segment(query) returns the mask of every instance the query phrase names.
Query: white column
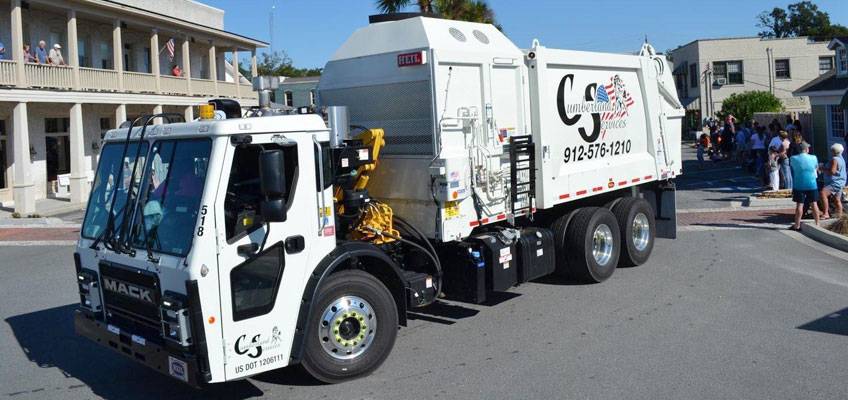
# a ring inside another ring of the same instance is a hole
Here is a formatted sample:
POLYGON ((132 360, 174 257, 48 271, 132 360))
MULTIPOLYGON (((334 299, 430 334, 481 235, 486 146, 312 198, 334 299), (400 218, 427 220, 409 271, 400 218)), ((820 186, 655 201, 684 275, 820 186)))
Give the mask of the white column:
POLYGON ((194 119, 193 110, 193 106, 186 106, 184 109, 184 117, 187 122, 193 121, 194 119))
POLYGON ((68 58, 68 64, 72 69, 73 88, 78 89, 80 88, 79 72, 79 56, 77 28, 77 22, 75 9, 72 8, 67 11, 67 13, 68 50, 66 54, 68 58))
POLYGON ((11 5, 11 25, 12 55, 17 64, 17 87, 24 87, 28 84, 26 82, 23 53, 22 51, 23 45, 22 18, 22 13, 21 0, 12 0, 11 5))
POLYGON ((160 78, 159 53, 159 47, 158 30, 154 27, 151 31, 150 41, 151 53, 151 70, 154 75, 155 87, 155 93, 161 93, 160 78))
POLYGON ((214 93, 217 97, 218 93, 217 82, 218 82, 217 67, 217 58, 216 49, 214 41, 210 40, 209 43, 210 45, 208 57, 209 61, 209 69, 210 79, 212 80, 214 93))
POLYGON ((185 79, 186 77, 187 94, 192 96, 191 83, 190 54, 190 39, 187 35, 183 37, 182 48, 182 54, 183 72, 185 79))
POLYGON ((240 98, 240 84, 239 75, 240 75, 239 71, 238 52, 238 48, 233 48, 232 55, 232 60, 233 76, 235 84, 235 88, 236 98, 240 98))
POLYGON ((19 103, 14 107, 13 114, 13 155, 14 159, 13 170, 14 179, 13 194, 15 211, 23 215, 27 215, 36 212, 35 205, 35 187, 32 177, 30 155, 30 145, 28 133, 28 116, 26 103, 19 103))
POLYGON ((85 161, 85 142, 83 122, 82 104, 76 103, 71 106, 70 113, 70 197, 71 203, 83 203, 88 199, 89 191, 87 180, 85 161))
MULTIPOLYGON (((153 110, 153 115, 160 114, 163 112, 163 107, 160 103, 160 105, 156 105, 153 110)), ((156 118, 152 121, 154 125, 162 124, 163 122, 163 118, 159 117, 161 118, 156 118)))
POLYGON ((252 50, 251 51, 251 73, 252 77, 254 77, 258 76, 258 70, 257 59, 256 50, 254 49, 252 50))
MULTIPOLYGON (((113 48, 113 68, 118 74, 118 90, 123 92, 123 72, 124 68, 123 63, 123 50, 121 21, 115 18, 112 32, 113 48)), ((123 121, 119 121, 119 123, 123 121)))
POLYGON ((120 127, 121 124, 127 120, 126 109, 126 104, 119 104, 116 108, 115 117, 116 115, 116 122, 115 126, 116 128, 120 127))

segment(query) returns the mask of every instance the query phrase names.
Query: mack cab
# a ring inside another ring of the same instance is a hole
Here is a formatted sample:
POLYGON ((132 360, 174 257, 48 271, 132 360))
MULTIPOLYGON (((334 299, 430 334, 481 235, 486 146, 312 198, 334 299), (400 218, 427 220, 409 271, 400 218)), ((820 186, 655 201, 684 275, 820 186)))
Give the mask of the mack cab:
MULTIPOLYGON (((333 382, 372 371, 383 361, 394 341, 396 326, 405 320, 405 292, 409 279, 402 280, 393 260, 366 242, 337 243, 329 129, 322 118, 315 114, 226 119, 152 125, 153 115, 106 134, 75 257, 81 304, 75 315, 75 328, 80 334, 190 385, 230 381, 299 362, 320 379, 333 382)), ((361 147, 354 149, 361 162, 336 170, 353 177, 357 165, 366 164, 372 152, 361 147)))

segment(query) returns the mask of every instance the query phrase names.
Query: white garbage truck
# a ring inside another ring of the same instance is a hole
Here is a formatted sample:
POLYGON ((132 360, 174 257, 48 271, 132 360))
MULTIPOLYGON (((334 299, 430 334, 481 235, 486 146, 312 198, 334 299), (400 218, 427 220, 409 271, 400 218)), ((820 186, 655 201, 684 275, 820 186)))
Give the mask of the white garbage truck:
POLYGON ((420 17, 380 18, 355 32, 327 64, 317 90, 320 106, 327 114, 284 112, 268 99, 275 80, 255 78, 261 106, 244 110, 233 100, 213 100, 199 108, 200 119, 186 122, 171 114, 146 115, 106 133, 75 256, 81 306, 75 312, 76 332, 164 374, 194 386, 235 380, 297 363, 321 381, 338 382, 370 374, 388 357, 408 309, 426 306, 442 298, 481 303, 497 293, 549 274, 586 282, 603 282, 619 267, 646 263, 657 238, 676 237, 674 178, 681 174, 680 135, 683 112, 666 59, 645 44, 638 54, 623 55, 549 49, 536 42, 522 51, 492 25, 420 17))

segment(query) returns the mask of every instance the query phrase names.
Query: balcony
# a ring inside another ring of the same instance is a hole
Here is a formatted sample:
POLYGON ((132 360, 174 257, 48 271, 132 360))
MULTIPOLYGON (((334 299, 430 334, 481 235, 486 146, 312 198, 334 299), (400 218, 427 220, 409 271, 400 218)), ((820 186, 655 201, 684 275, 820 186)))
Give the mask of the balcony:
POLYGON ((237 88, 236 83, 211 80, 160 75, 158 92, 156 82, 157 76, 153 74, 127 71, 121 72, 109 69, 63 67, 29 63, 23 64, 23 79, 21 79, 16 61, 0 60, 0 86, 35 89, 45 89, 87 91, 121 93, 153 94, 179 96, 240 98, 253 100, 257 97, 250 84, 240 84, 237 88))

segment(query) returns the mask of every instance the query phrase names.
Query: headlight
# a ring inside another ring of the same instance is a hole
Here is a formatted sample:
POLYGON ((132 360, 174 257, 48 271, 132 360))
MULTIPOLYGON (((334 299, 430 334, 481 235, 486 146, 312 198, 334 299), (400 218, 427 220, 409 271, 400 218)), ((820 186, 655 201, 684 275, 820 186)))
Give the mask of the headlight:
POLYGON ((102 304, 101 293, 99 287, 99 283, 96 272, 88 270, 80 270, 77 275, 80 298, 80 302, 82 307, 94 312, 102 312, 102 304))

